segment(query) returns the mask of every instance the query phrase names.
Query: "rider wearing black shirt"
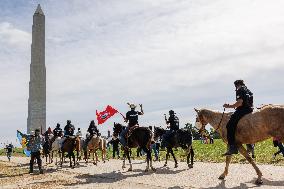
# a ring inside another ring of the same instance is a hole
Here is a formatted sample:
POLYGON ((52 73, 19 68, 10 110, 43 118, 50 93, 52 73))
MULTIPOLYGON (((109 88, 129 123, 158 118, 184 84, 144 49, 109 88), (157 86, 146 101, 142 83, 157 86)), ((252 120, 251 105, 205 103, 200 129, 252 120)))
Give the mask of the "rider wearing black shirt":
POLYGON ((57 123, 56 127, 53 131, 54 137, 60 137, 62 134, 62 130, 59 123, 57 123))
POLYGON ((229 121, 226 126, 227 130, 227 138, 229 146, 229 147, 228 151, 223 155, 228 155, 237 154, 238 152, 237 145, 236 147, 235 140, 235 133, 237 125, 240 119, 247 114, 251 113, 253 110, 252 106, 253 106, 252 98, 252 94, 249 89, 248 90, 243 81, 244 80, 235 80, 234 84, 236 88, 236 101, 233 105, 228 104, 224 104, 223 107, 226 108, 235 108, 236 110, 231 116, 229 121))
POLYGON ((142 104, 139 104, 139 105, 141 109, 140 113, 139 111, 135 111, 136 106, 133 104, 129 104, 130 108, 132 109, 126 113, 125 122, 128 122, 128 127, 121 132, 120 137, 120 141, 123 146, 126 146, 126 140, 125 136, 129 129, 130 128, 136 125, 140 125, 138 123, 138 117, 139 115, 143 115, 144 114, 142 106, 142 104))
POLYGON ((169 114, 170 115, 168 121, 165 116, 166 123, 167 125, 169 124, 168 128, 170 128, 170 130, 167 130, 165 134, 163 135, 162 146, 162 147, 166 147, 168 144, 168 142, 170 138, 174 133, 175 131, 179 129, 179 120, 177 116, 176 116, 174 111, 170 109, 169 114))

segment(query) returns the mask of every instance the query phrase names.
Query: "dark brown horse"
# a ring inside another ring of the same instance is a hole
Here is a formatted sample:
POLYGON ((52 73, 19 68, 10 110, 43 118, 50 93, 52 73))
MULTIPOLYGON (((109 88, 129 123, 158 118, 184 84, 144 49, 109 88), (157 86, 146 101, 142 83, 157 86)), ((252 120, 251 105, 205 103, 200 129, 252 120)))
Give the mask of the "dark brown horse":
MULTIPOLYGON (((127 145, 124 149, 125 154, 127 157, 129 161, 130 165, 129 171, 132 171, 132 165, 130 157, 130 152, 132 147, 133 148, 139 147, 141 148, 146 152, 147 156, 147 166, 145 170, 145 171, 149 171, 149 165, 153 171, 155 171, 155 167, 154 169, 152 165, 152 160, 150 147, 152 138, 152 133, 148 127, 139 127, 130 132, 126 141, 127 141, 127 145)), ((114 123, 113 134, 116 137, 120 136, 119 135, 125 127, 118 123, 114 123)), ((124 157, 123 164, 122 168, 125 168, 125 156, 124 157)))
MULTIPOLYGON (((180 129, 173 133, 172 135, 167 142, 168 145, 165 147, 167 148, 166 161, 164 165, 165 166, 167 166, 167 162, 169 154, 170 152, 173 157, 175 162, 175 168, 179 167, 173 151, 172 148, 175 148, 180 147, 185 150, 186 150, 187 156, 187 163, 189 168, 191 168, 193 167, 193 163, 194 153, 192 146, 192 135, 190 131, 184 129, 180 129), (189 160, 191 156, 191 163, 189 163, 189 160)), ((158 138, 163 136, 166 132, 167 131, 162 128, 158 127, 154 127, 154 139, 157 140, 158 138)))
POLYGON ((62 148, 61 162, 61 166, 62 166, 64 159, 64 153, 67 152, 67 156, 69 157, 70 161, 70 167, 73 168, 75 167, 75 158, 74 151, 76 148, 77 138, 75 137, 69 136, 71 137, 67 137, 64 142, 62 148), (71 157, 73 160, 73 165, 72 167, 72 162, 71 157))

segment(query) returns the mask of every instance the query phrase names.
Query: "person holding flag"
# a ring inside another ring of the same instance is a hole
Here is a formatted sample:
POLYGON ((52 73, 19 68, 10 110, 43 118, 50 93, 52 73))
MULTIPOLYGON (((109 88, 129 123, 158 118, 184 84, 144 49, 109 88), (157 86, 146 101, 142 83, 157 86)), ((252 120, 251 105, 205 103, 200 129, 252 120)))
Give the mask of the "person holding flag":
POLYGON ((142 106, 142 104, 139 104, 141 111, 135 111, 136 107, 136 105, 134 104, 127 103, 129 106, 131 110, 126 113, 126 117, 124 117, 124 121, 127 123, 128 121, 128 127, 121 132, 120 137, 120 142, 125 148, 127 144, 126 141, 126 134, 129 130, 130 128, 134 126, 139 125, 138 122, 138 117, 139 115, 143 115, 144 113, 142 106))

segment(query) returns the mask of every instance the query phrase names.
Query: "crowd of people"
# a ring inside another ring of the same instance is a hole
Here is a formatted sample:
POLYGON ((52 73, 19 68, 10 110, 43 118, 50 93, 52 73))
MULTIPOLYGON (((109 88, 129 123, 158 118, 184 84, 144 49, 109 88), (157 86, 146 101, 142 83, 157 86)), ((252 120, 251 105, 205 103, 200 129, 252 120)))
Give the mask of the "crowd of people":
MULTIPOLYGON (((243 116, 252 112, 253 110, 253 94, 246 86, 242 80, 236 80, 234 84, 236 88, 236 102, 232 104, 224 103, 223 108, 232 108, 236 110, 231 116, 226 126, 227 130, 228 151, 224 155, 238 154, 238 150, 235 143, 235 133, 238 122, 243 116)), ((137 112, 135 104, 128 104, 131 110, 126 113, 124 120, 127 124, 126 128, 117 136, 112 136, 108 143, 108 146, 112 144, 113 158, 120 158, 120 143, 123 148, 127 148, 127 137, 132 130, 139 126, 138 117, 144 114, 142 104, 139 104, 141 110, 137 112)), ((159 149, 167 147, 171 139, 179 128, 179 119, 173 110, 169 110, 169 118, 167 118, 165 113, 165 120, 168 130, 162 135, 161 139, 152 142, 151 149, 155 155, 155 160, 159 160, 159 149)), ((75 136, 81 138, 83 137, 80 127, 75 134, 75 126, 71 122, 71 120, 68 120, 63 130, 58 122, 54 130, 49 127, 43 135, 45 137, 53 136, 52 141, 57 137, 61 137, 63 138, 61 146, 63 146, 66 138, 75 136)), ((26 148, 31 151, 30 170, 32 174, 33 170, 34 159, 36 159, 39 167, 40 173, 43 173, 42 168, 42 162, 40 157, 40 153, 42 142, 41 134, 39 129, 30 132, 31 137, 26 148)), ((100 136, 101 134, 96 125, 94 120, 92 120, 89 125, 86 136, 84 141, 83 148, 87 148, 89 141, 95 136, 100 136)), ((279 148, 279 151, 274 154, 274 157, 281 153, 284 157, 284 148, 281 142, 275 137, 273 141, 274 146, 279 148)), ((153 127, 149 125, 149 130, 154 134, 153 127)), ((214 143, 213 137, 210 136, 210 143, 214 143)), ((12 151, 7 146, 7 150, 11 155, 12 151)), ((142 153, 138 147, 137 154, 142 153)))

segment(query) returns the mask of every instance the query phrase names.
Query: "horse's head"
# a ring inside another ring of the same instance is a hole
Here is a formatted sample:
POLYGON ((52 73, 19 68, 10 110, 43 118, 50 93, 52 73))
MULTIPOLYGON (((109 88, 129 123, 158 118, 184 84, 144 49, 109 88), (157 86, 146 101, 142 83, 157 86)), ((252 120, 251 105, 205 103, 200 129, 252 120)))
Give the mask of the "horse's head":
POLYGON ((115 123, 114 121, 113 134, 116 138, 120 133, 122 131, 123 127, 120 123, 115 123))
POLYGON ((195 109, 195 110, 197 113, 196 119, 195 126, 199 131, 201 133, 205 130, 205 126, 209 123, 208 122, 205 115, 205 112, 202 108, 201 110, 195 109))
POLYGON ((160 137, 165 133, 165 130, 163 128, 159 127, 154 127, 154 140, 156 140, 160 137))

